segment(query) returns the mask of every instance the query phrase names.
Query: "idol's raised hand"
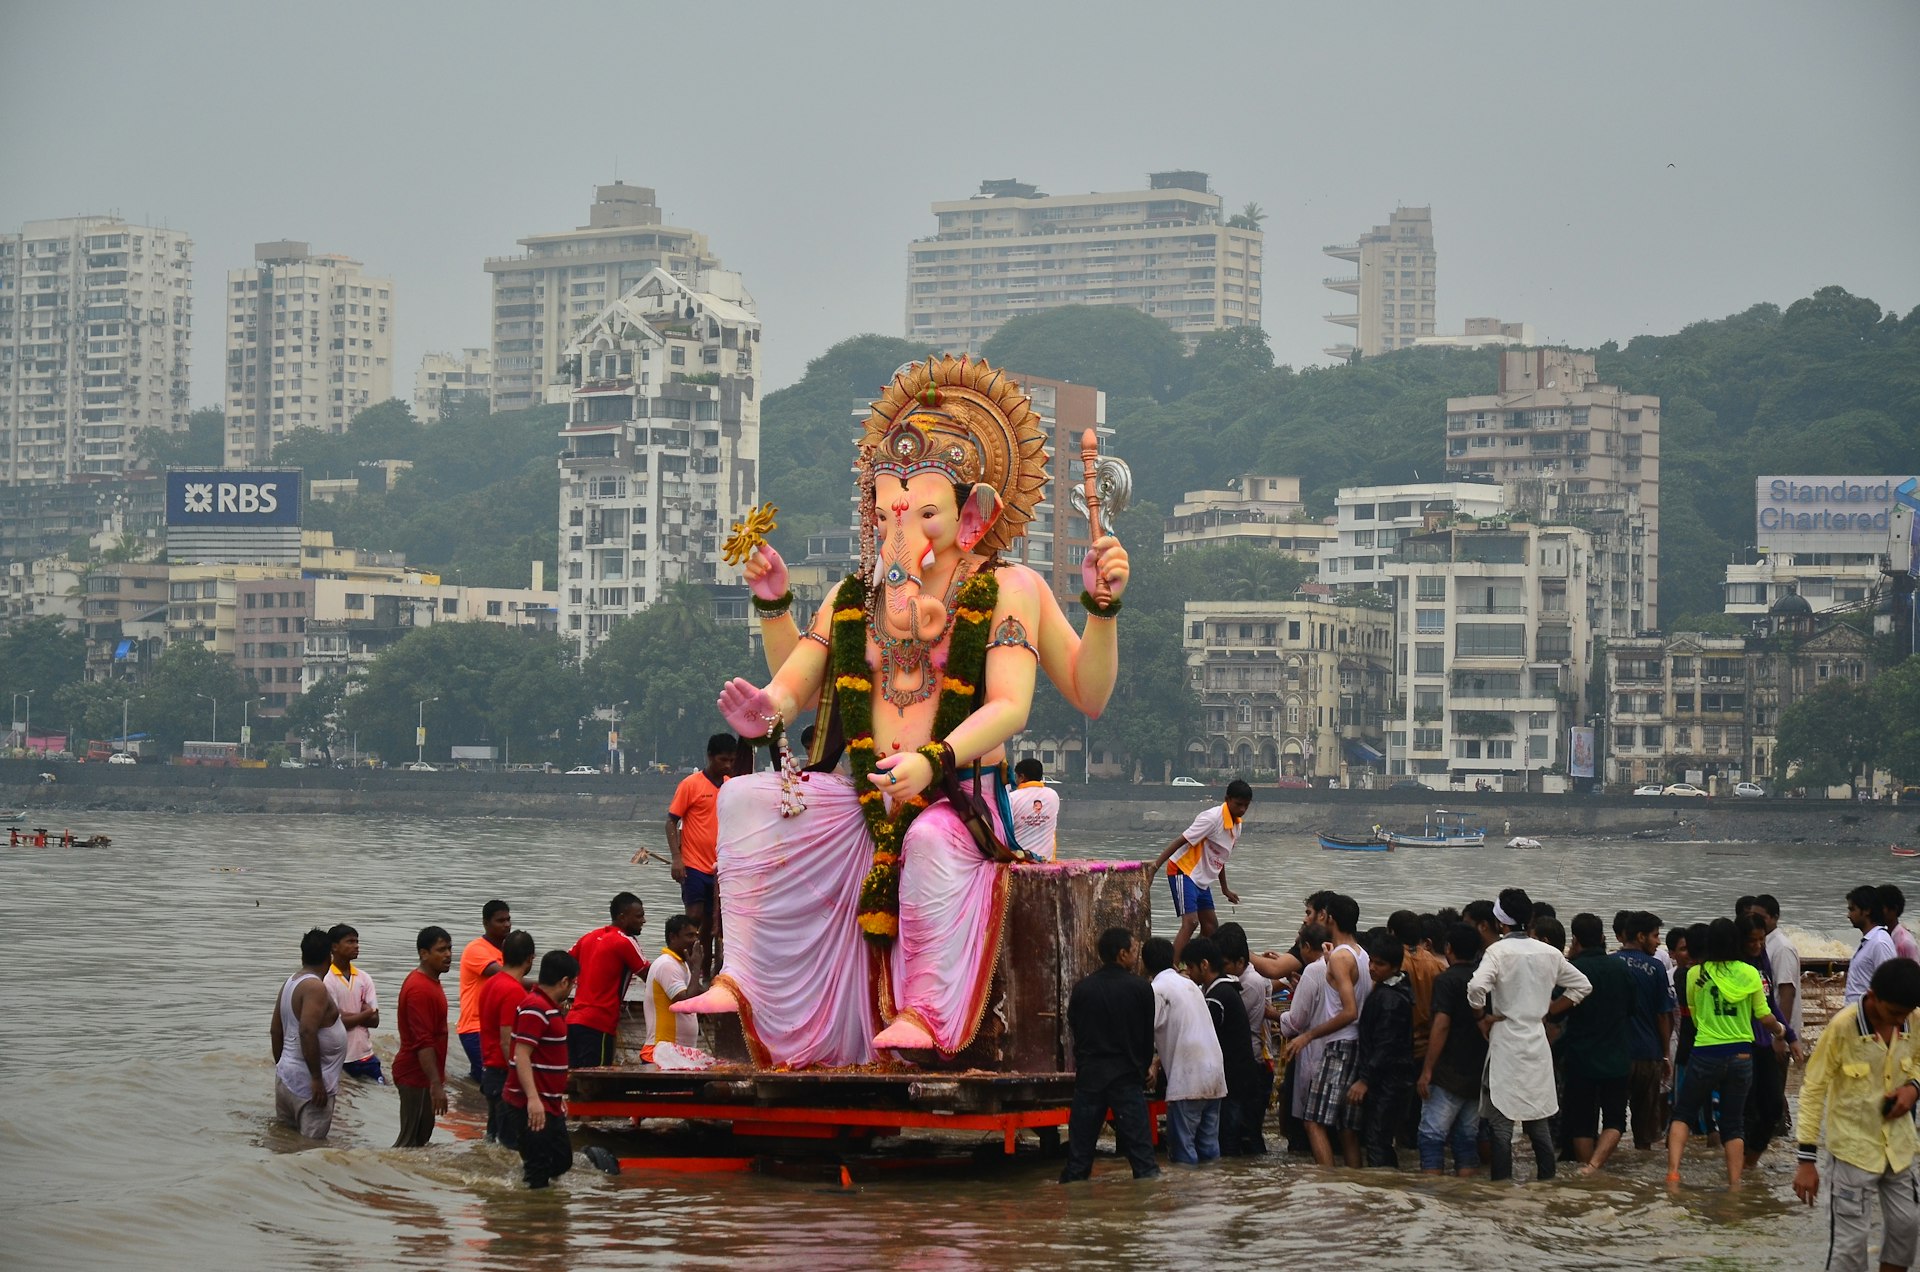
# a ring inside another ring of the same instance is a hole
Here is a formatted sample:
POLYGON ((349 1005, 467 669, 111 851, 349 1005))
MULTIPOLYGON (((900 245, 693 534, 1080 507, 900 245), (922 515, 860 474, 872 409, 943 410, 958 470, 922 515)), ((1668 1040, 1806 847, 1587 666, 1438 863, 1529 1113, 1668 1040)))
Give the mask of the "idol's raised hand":
POLYGON ((1109 533, 1096 540, 1083 559, 1082 570, 1083 585, 1089 594, 1100 597, 1103 583, 1107 595, 1111 600, 1120 598, 1126 587, 1130 572, 1130 565, 1127 552, 1117 539, 1109 533))
POLYGON ((767 691, 742 678, 735 678, 727 683, 717 701, 718 708, 722 716, 740 737, 749 739, 765 737, 771 732, 771 721, 776 711, 775 704, 767 691))
POLYGON ((743 567, 744 578, 754 595, 764 601, 776 601, 790 591, 789 573, 783 558, 771 545, 762 543, 748 555, 743 567))

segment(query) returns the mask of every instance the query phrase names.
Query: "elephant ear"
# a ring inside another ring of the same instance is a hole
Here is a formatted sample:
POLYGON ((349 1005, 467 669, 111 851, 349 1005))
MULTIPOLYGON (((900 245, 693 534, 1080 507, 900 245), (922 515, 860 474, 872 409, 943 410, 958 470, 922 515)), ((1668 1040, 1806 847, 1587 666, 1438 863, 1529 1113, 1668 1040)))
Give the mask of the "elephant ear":
POLYGON ((1004 504, 993 487, 984 482, 975 483, 965 503, 960 510, 957 540, 962 551, 970 552, 991 530, 1001 515, 1004 504))

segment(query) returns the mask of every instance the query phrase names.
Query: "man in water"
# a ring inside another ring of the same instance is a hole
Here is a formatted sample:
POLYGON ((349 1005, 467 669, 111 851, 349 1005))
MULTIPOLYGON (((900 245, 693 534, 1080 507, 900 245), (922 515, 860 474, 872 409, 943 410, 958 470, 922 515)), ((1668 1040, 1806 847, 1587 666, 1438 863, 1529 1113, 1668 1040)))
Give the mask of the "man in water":
POLYGON ((479 1005, 483 980, 499 972, 502 965, 500 951, 506 936, 512 929, 512 918, 509 905, 504 900, 491 899, 483 907, 483 932, 466 946, 460 955, 458 989, 459 1013, 456 1032, 470 1063, 470 1075, 477 1084, 482 1079, 483 1063, 480 1046, 479 1005))
POLYGON ((378 1002, 372 977, 355 965, 360 951, 357 929, 343 923, 329 930, 330 967, 324 981, 347 1032, 347 1046, 344 1072, 357 1078, 374 1083, 385 1083, 379 1057, 374 1052, 369 1031, 379 1025, 378 1002))
POLYGON ((327 933, 317 928, 307 931, 300 943, 301 969, 284 982, 270 1026, 271 1051, 275 1066, 275 1100, 278 1119, 308 1139, 324 1140, 330 1132, 338 1083, 347 1047, 347 1036, 338 1011, 324 983, 331 954, 327 933))
POLYGON ((567 1031, 570 1063, 575 1068, 601 1067, 614 1063, 619 1015, 629 977, 645 975, 649 968, 634 939, 644 927, 644 906, 636 895, 622 891, 609 904, 610 924, 582 935, 570 952, 578 967, 567 1031))
POLYGON ((1203 811, 1185 832, 1164 849, 1147 873, 1151 880, 1165 867, 1180 925, 1172 946, 1176 961, 1197 927, 1201 935, 1213 937, 1217 926, 1212 886, 1217 881, 1225 898, 1236 906, 1239 898, 1227 882, 1226 865, 1237 843, 1243 821, 1252 801, 1252 789, 1246 781, 1237 779, 1228 784, 1224 805, 1203 811))
POLYGON ((528 932, 517 930, 509 933, 502 947, 503 970, 482 982, 480 1010, 483 1075, 480 1086, 488 1107, 486 1139, 514 1148, 502 1099, 512 1056, 511 1034, 517 1009, 527 993, 523 983, 532 968, 536 945, 528 932))
POLYGON ((1059 793, 1044 782, 1044 768, 1040 760, 1029 756, 1014 766, 1018 784, 1010 797, 1016 846, 1042 861, 1056 860, 1056 840, 1060 803, 1059 793))
POLYGON ((1358 1066, 1358 1019, 1373 985, 1368 964, 1355 934, 1360 916, 1357 900, 1343 894, 1333 894, 1314 918, 1332 934, 1324 955, 1326 984, 1314 1024, 1287 1043, 1286 1056, 1290 1063, 1320 1038, 1326 1041, 1305 1099, 1303 1118, 1316 1162, 1323 1167, 1333 1166, 1333 1134, 1338 1133, 1342 1159, 1349 1168, 1358 1169, 1362 1163, 1359 1108, 1347 1100, 1358 1066))
POLYGON ((573 987, 579 964, 563 951, 550 951, 542 958, 537 987, 525 995, 516 1012, 513 1029, 513 1062, 503 1094, 509 1131, 522 1158, 525 1180, 530 1188, 540 1189, 571 1169, 572 1151, 563 1102, 569 1070, 569 1025, 560 1005, 573 987))
POLYGON ((1871 885, 1860 885, 1847 893, 1847 916, 1850 925, 1862 933, 1862 939, 1850 961, 1845 984, 1844 1001, 1849 1006, 1857 1004, 1869 989, 1874 973, 1882 963, 1897 956, 1894 942, 1885 925, 1880 909, 1879 890, 1871 885))
POLYGON ((1155 1001, 1153 990, 1135 970, 1139 948, 1127 928, 1115 927, 1102 931, 1097 947, 1103 966, 1074 986, 1067 1013, 1075 1053, 1075 1090, 1068 1131, 1068 1159, 1061 1176, 1061 1183, 1090 1179, 1095 1147, 1103 1123, 1111 1110, 1118 1149, 1129 1161, 1135 1178, 1151 1178, 1161 1173, 1153 1154, 1145 1081, 1154 1053, 1155 1001))
POLYGON ((445 1085, 447 1053, 447 999, 440 980, 452 965, 451 938, 444 928, 429 925, 417 934, 418 965, 403 981, 398 1002, 399 1050, 394 1061, 392 1079, 400 1098, 400 1131, 394 1147, 420 1147, 430 1142, 436 1116, 449 1108, 445 1085))
POLYGON ((1634 1008, 1629 1020, 1628 1105, 1635 1148, 1645 1152, 1663 1140, 1668 1122, 1667 1101, 1662 1091, 1671 1075, 1670 1049, 1677 1004, 1671 977, 1653 953, 1661 946, 1659 917, 1645 911, 1628 912, 1621 921, 1621 947, 1613 956, 1631 973, 1635 990, 1634 1008))
POLYGON ((672 878, 680 884, 684 913, 697 924, 703 979, 711 979, 714 917, 716 909, 717 829, 717 795, 732 771, 737 742, 731 733, 712 734, 707 743, 706 768, 681 780, 669 806, 665 829, 671 856, 672 878))
POLYGON ((1549 1119, 1559 1110, 1553 1062, 1543 1023, 1574 1008, 1591 992, 1591 983, 1554 947, 1527 934, 1534 907, 1526 891, 1513 887, 1500 892, 1493 915, 1505 934, 1485 951, 1468 987, 1468 999, 1489 1042, 1487 1099, 1492 1146, 1492 1180, 1511 1179, 1514 1124, 1521 1123, 1534 1148, 1538 1179, 1554 1178, 1556 1159, 1549 1119))

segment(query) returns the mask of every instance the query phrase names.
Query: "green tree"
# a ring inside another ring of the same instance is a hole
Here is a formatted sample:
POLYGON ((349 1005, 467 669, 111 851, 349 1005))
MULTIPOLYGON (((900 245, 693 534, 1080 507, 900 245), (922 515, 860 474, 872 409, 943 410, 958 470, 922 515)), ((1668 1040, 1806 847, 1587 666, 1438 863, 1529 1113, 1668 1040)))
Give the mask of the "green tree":
POLYGON ((299 739, 307 746, 320 751, 328 764, 332 764, 334 747, 342 738, 340 723, 349 684, 347 676, 330 676, 295 697, 288 706, 281 720, 285 735, 299 739))
POLYGON ((138 462, 145 468, 158 470, 170 467, 219 467, 225 458, 225 424, 223 412, 217 408, 202 408, 189 413, 185 430, 176 433, 156 428, 142 430, 135 440, 135 452, 138 462))
POLYGON ((1819 787, 1851 783, 1875 762, 1880 742, 1881 722, 1866 689, 1852 680, 1832 679, 1796 701, 1781 714, 1775 750, 1775 774, 1795 786, 1819 787))
MULTIPOLYGON (((168 646, 154 663, 129 712, 134 732, 146 731, 165 754, 177 754, 186 740, 238 741, 243 702, 259 705, 230 661, 211 652, 197 642, 180 641, 168 646), (220 736, 213 737, 214 702, 218 706, 220 736)), ((94 736, 117 736, 119 695, 104 699, 114 710, 110 721, 97 721, 94 736)))
POLYGON ((675 584, 654 606, 621 622, 586 661, 585 680, 596 704, 626 703, 622 713, 631 754, 694 761, 703 756, 706 737, 728 728, 715 706, 721 687, 732 677, 745 676, 759 683, 765 680, 764 665, 755 667, 744 629, 717 622, 710 593, 700 584, 675 584))
POLYGON ((1163 400, 1172 394, 1184 358, 1180 342, 1167 323, 1126 307, 1075 305, 1014 318, 1003 324, 981 349, 986 361, 1017 375, 1039 376, 1099 387, 1116 399, 1163 400))
POLYGON ((1226 223, 1230 228, 1249 230, 1260 230, 1267 215, 1257 202, 1248 202, 1242 211, 1229 217, 1226 223))
POLYGON ((84 675, 85 640, 78 632, 67 630, 60 619, 49 615, 17 621, 0 633, 0 697, 10 700, 12 695, 34 692, 38 701, 50 706, 55 695, 65 686, 80 681, 84 675))
POLYGON ((1870 685, 1869 696, 1880 730, 1879 763, 1904 784, 1920 784, 1920 656, 1911 656, 1882 673, 1870 685))
POLYGON ((347 697, 341 726, 358 734, 361 749, 375 751, 390 762, 410 760, 416 752, 414 729, 424 714, 431 746, 428 756, 444 761, 452 745, 502 745, 510 738, 518 754, 534 758, 567 759, 581 752, 581 722, 590 709, 585 685, 569 658, 569 646, 552 634, 523 632, 484 622, 450 622, 415 630, 369 664, 361 689, 347 697))

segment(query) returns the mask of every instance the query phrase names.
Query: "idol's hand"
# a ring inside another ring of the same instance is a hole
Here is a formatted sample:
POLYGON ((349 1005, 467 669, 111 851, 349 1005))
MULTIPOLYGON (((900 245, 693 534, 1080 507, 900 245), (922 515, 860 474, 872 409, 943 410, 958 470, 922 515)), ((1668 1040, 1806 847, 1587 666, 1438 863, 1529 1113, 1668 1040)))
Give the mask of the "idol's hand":
POLYGON ((1109 597, 1117 600, 1124 593, 1130 573, 1128 553, 1113 535, 1105 535, 1095 542, 1083 558, 1082 571, 1083 586, 1092 595, 1099 596, 1103 582, 1109 597))
POLYGON ((723 717, 739 736, 750 739, 768 736, 771 727, 767 719, 775 713, 775 705, 767 691, 742 678, 734 678, 724 687, 716 705, 723 717))
POLYGON ((754 596, 764 601, 776 601, 790 590, 789 574, 783 558, 770 544, 760 544, 748 556, 743 568, 744 577, 754 596))
POLYGON ((927 789, 932 779, 932 766, 925 756, 915 753, 890 755, 879 762, 869 780, 880 790, 895 801, 913 798, 927 789))

